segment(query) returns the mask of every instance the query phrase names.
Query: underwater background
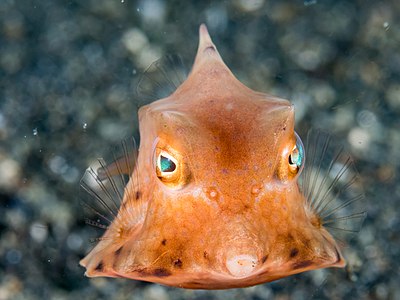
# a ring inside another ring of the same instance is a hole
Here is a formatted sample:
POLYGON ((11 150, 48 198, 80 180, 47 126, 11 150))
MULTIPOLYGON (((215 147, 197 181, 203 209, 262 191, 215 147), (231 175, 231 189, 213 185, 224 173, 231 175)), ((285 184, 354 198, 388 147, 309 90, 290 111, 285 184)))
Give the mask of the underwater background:
POLYGON ((400 187, 398 183, 400 156, 400 2, 396 0, 380 1, 296 1, 240 0, 230 1, 94 0, 82 1, 40 0, 0 0, 0 299, 226 299, 400 299, 400 187), (86 224, 81 203, 79 182, 86 168, 98 158, 109 154, 110 148, 121 140, 138 132, 136 109, 141 102, 135 91, 142 72, 154 61, 168 53, 179 53, 190 67, 197 48, 199 24, 205 22, 214 41, 225 62, 239 79, 252 88, 291 100, 296 105, 296 129, 303 137, 309 128, 321 128, 335 134, 338 142, 346 144, 354 160, 364 187, 365 199, 361 206, 368 214, 362 229, 343 251, 349 265, 347 269, 327 269, 300 274, 275 282, 249 288, 220 291, 184 290, 130 280, 101 278, 87 279, 78 263, 93 246, 89 239, 99 236, 98 232, 86 224))

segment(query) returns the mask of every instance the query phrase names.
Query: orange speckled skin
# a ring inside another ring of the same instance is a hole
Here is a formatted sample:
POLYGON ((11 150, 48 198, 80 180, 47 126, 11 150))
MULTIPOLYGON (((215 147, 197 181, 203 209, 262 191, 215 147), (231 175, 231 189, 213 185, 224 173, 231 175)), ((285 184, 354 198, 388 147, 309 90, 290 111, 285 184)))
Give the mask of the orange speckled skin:
POLYGON ((219 289, 249 286, 278 279, 293 274, 309 270, 328 267, 343 267, 345 263, 334 240, 328 232, 316 222, 317 218, 307 209, 306 202, 298 187, 297 176, 288 169, 288 157, 296 142, 294 131, 294 108, 288 101, 251 90, 237 80, 223 62, 208 34, 203 24, 200 28, 200 43, 194 66, 187 80, 170 96, 142 107, 139 112, 141 141, 135 173, 128 184, 118 216, 95 248, 80 263, 86 267, 88 276, 124 277, 186 288, 219 289), (169 181, 162 181, 156 174, 154 158, 161 151, 166 151, 178 160, 177 175, 169 181), (251 270, 243 275, 232 273, 227 266, 228 260, 244 254, 253 257, 251 270))

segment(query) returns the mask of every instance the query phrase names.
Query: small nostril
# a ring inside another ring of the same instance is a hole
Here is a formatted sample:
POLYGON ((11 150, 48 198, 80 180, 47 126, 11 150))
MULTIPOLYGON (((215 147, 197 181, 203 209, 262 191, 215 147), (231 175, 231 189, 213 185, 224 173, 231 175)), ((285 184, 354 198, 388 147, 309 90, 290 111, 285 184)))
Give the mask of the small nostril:
POLYGON ((218 198, 218 191, 214 188, 210 188, 205 191, 207 195, 209 198, 214 200, 218 198))
POLYGON ((259 194, 261 190, 262 186, 261 188, 261 185, 253 185, 251 191, 252 194, 255 195, 259 194))

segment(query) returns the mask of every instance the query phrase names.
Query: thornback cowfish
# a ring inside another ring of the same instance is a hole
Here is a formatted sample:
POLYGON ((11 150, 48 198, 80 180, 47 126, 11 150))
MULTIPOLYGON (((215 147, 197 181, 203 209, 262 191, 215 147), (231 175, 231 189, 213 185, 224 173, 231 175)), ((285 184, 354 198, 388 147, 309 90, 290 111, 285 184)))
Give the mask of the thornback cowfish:
POLYGON ((86 277, 120 277, 159 283, 176 287, 198 289, 224 289, 250 286, 275 280, 300 272, 329 267, 345 267, 345 260, 333 231, 357 231, 366 213, 352 211, 353 204, 362 199, 362 195, 352 191, 357 177, 352 161, 341 149, 332 151, 331 137, 321 131, 314 132, 304 145, 294 130, 294 107, 289 101, 250 89, 237 79, 223 61, 204 24, 199 29, 200 39, 197 54, 190 74, 171 94, 164 98, 143 106, 139 110, 140 147, 137 151, 134 141, 122 143, 122 157, 116 157, 108 166, 103 161, 97 173, 89 168, 81 183, 82 187, 107 211, 108 215, 88 205, 98 217, 91 224, 106 229, 98 243, 80 263, 86 270, 86 277), (127 175, 129 179, 122 191, 116 187, 127 175), (103 225, 102 220, 110 223, 103 225))

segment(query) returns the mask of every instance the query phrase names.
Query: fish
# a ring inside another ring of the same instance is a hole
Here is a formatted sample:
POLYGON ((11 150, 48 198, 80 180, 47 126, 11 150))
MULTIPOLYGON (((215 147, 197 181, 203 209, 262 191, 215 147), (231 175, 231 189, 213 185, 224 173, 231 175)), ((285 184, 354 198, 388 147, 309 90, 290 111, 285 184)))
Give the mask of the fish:
POLYGON ((295 108, 288 100, 250 89, 238 80, 223 61, 208 32, 206 25, 202 24, 199 30, 199 45, 192 69, 186 79, 170 94, 163 98, 142 106, 138 111, 140 136, 139 147, 132 138, 121 142, 122 155, 108 164, 101 160, 99 170, 88 169, 81 183, 83 189, 103 208, 105 214, 91 205, 87 205, 98 219, 87 223, 106 230, 94 248, 79 262, 88 277, 119 277, 190 289, 223 289, 247 287, 272 281, 302 272, 329 267, 343 268, 346 264, 340 244, 333 232, 358 232, 366 212, 353 212, 350 208, 363 199, 362 193, 352 192, 358 177, 353 161, 342 148, 332 147, 332 137, 321 130, 313 133, 304 146, 300 137, 295 131, 295 108))

